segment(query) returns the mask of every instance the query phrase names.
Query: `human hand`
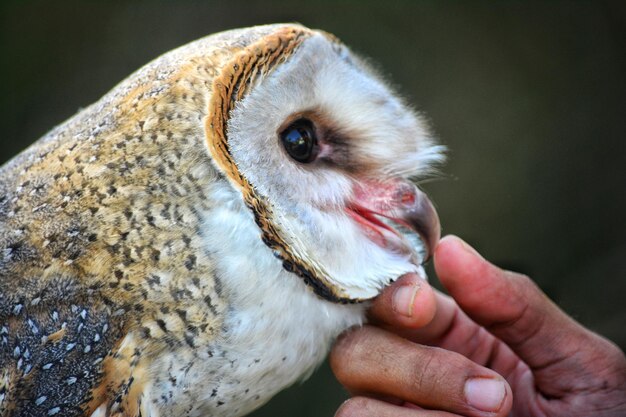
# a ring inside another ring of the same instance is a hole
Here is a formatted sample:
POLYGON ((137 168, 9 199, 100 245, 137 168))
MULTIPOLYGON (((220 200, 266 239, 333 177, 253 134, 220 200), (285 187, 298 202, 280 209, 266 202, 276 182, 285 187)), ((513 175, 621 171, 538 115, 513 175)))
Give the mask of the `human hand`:
POLYGON ((355 396, 342 405, 336 415, 341 417, 364 416, 388 417, 519 416, 571 417, 578 416, 626 416, 626 359, 622 351, 611 342, 583 327, 564 313, 544 295, 530 279, 517 273, 502 270, 489 263, 459 238, 450 236, 442 239, 435 252, 435 270, 451 297, 434 291, 415 275, 404 276, 381 294, 370 309, 371 325, 347 332, 338 340, 331 354, 331 365, 338 379, 355 396))

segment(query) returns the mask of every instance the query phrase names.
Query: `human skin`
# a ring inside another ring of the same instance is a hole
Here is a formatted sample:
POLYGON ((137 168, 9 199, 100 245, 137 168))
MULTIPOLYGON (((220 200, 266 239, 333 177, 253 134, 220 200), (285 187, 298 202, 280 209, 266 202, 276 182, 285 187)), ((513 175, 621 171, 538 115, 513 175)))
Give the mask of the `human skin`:
POLYGON ((343 333, 333 348, 330 359, 333 370, 339 381, 354 395, 336 412, 338 417, 375 417, 530 416, 561 417, 592 416, 597 417, 626 416, 626 359, 623 352, 613 343, 585 328, 563 312, 526 276, 501 269, 491 264, 459 238, 447 235, 435 249, 434 262, 437 275, 451 296, 438 293, 415 275, 404 276, 386 290, 374 302, 370 312, 370 325, 343 333))

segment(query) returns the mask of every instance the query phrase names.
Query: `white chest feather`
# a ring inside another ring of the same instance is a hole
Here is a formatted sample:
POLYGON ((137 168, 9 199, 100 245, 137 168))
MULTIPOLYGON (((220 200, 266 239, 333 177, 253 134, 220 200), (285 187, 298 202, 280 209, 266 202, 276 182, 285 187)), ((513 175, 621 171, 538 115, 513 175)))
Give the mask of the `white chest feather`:
MULTIPOLYGON (((186 395, 194 398, 194 409, 178 410, 174 403, 161 410, 160 415, 176 415, 233 417, 246 414, 267 401, 280 390, 308 376, 325 357, 332 342, 340 332, 351 326, 362 323, 364 315, 362 305, 338 305, 320 299, 295 275, 284 270, 281 263, 262 242, 251 214, 227 187, 223 186, 216 190, 216 197, 223 200, 206 216, 207 247, 215 255, 216 275, 220 281, 229 306, 221 336, 204 361, 194 361, 193 369, 179 369, 178 373, 186 383, 179 388, 186 395)), ((176 359, 171 358, 160 367, 176 368, 176 359)))

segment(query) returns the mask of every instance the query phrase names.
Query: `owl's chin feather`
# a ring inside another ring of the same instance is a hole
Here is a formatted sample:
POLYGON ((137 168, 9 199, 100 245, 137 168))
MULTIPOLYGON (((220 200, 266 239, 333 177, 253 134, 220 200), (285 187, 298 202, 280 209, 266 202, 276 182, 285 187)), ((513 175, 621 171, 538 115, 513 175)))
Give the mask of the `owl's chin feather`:
MULTIPOLYGON (((319 284, 325 286, 329 291, 316 293, 329 301, 350 302, 358 302, 370 299, 378 295, 385 286, 407 273, 416 273, 421 276, 425 275, 421 266, 424 256, 422 252, 425 247, 415 230, 411 229, 408 238, 403 236, 405 221, 387 225, 377 215, 365 210, 360 213, 346 205, 342 208, 326 209, 307 206, 275 207, 277 223, 285 233, 289 246, 314 273, 313 278, 321 277, 319 284), (325 297, 326 293, 341 296, 339 300, 325 297)), ((379 208, 377 212, 387 214, 391 217, 401 219, 398 213, 390 209, 385 211, 379 208)), ((393 204, 388 206, 397 209, 393 204)))

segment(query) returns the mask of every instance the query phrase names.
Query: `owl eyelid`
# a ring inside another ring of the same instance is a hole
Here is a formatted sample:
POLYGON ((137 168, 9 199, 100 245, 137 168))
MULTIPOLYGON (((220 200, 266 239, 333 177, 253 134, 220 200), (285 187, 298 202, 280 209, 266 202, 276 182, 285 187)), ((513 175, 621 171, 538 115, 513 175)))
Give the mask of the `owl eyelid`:
POLYGON ((314 109, 296 112, 292 114, 285 118, 282 124, 278 127, 277 132, 278 135, 289 127, 297 121, 301 119, 305 119, 309 120, 316 129, 316 133, 318 133, 317 128, 318 126, 323 125, 322 118, 319 111, 314 109))

